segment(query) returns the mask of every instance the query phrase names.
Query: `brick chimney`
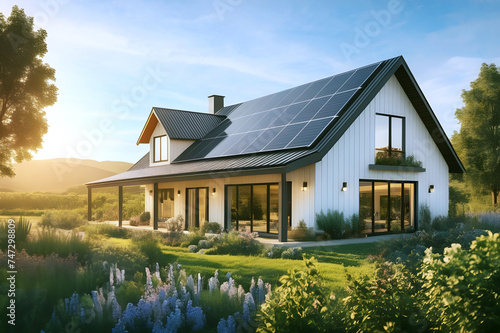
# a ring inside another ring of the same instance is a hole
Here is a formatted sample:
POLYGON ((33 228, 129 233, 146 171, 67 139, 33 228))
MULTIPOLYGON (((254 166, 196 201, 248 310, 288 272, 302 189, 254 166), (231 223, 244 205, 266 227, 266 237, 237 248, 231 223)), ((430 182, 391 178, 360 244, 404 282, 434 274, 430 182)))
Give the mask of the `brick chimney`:
POLYGON ((224 107, 224 97, 226 96, 216 95, 212 95, 208 97, 209 99, 209 112, 210 114, 214 114, 218 111, 224 107))

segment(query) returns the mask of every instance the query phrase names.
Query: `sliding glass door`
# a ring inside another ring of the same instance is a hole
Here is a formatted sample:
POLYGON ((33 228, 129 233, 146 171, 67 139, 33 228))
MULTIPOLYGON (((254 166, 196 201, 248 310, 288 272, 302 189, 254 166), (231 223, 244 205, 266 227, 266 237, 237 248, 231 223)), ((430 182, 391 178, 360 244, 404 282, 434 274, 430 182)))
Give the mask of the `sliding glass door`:
POLYGON ((377 181, 362 180, 359 184, 359 212, 360 218, 365 224, 367 233, 400 232, 414 225, 415 213, 415 182, 377 181))
POLYGON ((186 218, 185 225, 186 229, 194 227, 198 228, 202 226, 208 219, 208 204, 209 200, 208 193, 208 188, 187 188, 186 191, 186 218))
MULTIPOLYGON (((248 230, 254 232, 277 234, 279 222, 279 184, 250 184, 248 185, 226 185, 226 216, 227 222, 226 227, 236 230, 248 230)), ((289 191, 287 207, 291 207, 291 191, 289 191)), ((291 220, 290 209, 289 214, 289 220, 291 220)), ((291 189, 291 183, 287 184, 291 189)))

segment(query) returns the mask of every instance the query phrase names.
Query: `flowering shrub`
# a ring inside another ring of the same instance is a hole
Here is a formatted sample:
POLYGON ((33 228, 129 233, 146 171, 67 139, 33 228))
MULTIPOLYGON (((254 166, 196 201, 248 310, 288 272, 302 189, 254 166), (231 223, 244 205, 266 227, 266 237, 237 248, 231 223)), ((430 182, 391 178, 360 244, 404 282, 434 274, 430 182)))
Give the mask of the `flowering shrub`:
POLYGON ((202 227, 201 229, 202 233, 211 233, 218 234, 222 232, 222 226, 217 222, 205 222, 202 227))
POLYGON ((464 250, 460 244, 454 244, 450 247, 445 249, 443 255, 432 253, 432 249, 426 249, 420 276, 423 280, 422 292, 424 296, 423 306, 436 331, 457 332, 490 332, 497 331, 500 323, 500 234, 493 234, 489 231, 487 236, 481 236, 471 243, 470 250, 464 250))
POLYGON ((256 233, 244 232, 230 231, 230 232, 219 235, 213 238, 214 244, 213 248, 208 251, 207 250, 207 254, 219 254, 242 255, 258 255, 263 251, 264 247, 260 242, 255 239, 258 234, 256 233))
MULTIPOLYGON (((309 259, 304 259, 305 268, 301 270, 290 269, 287 275, 281 276, 280 281, 281 285, 273 292, 272 296, 266 298, 265 303, 262 307, 258 315, 259 325, 257 332, 321 332, 326 330, 328 325, 325 324, 329 317, 328 309, 330 302, 328 290, 323 286, 322 279, 315 266, 316 262, 314 258, 309 259)), ((259 294, 259 300, 263 299, 259 294)))
POLYGON ((253 279, 249 292, 245 292, 241 285, 237 285, 230 275, 226 276, 227 281, 219 282, 218 270, 208 281, 208 290, 203 290, 203 281, 199 273, 196 282, 191 275, 187 277, 185 272, 178 264, 169 265, 169 269, 161 269, 157 263, 155 274, 146 268, 146 281, 143 294, 136 303, 129 302, 126 306, 122 306, 119 298, 123 295, 119 290, 131 284, 125 280, 125 273, 115 265, 110 266, 109 282, 103 287, 88 294, 80 295, 76 293, 60 302, 50 320, 45 326, 45 332, 59 332, 65 327, 70 327, 76 331, 109 332, 117 333, 122 332, 191 332, 205 330, 223 332, 234 332, 250 329, 255 326, 254 316, 259 307, 270 295, 270 286, 259 279, 256 285, 253 279), (229 315, 212 310, 213 302, 209 302, 212 297, 217 298, 225 303, 231 304, 229 315), (209 312, 210 320, 206 320, 209 312), (202 294, 204 301, 200 301, 202 294))
POLYGON ((77 210, 50 210, 45 213, 42 217, 41 226, 53 227, 70 230, 80 226, 86 223, 81 211, 77 210))
POLYGON ((281 258, 286 259, 302 260, 302 248, 300 247, 293 247, 287 249, 281 254, 281 258))
POLYGON ((182 215, 178 215, 178 216, 170 218, 165 222, 166 228, 168 231, 173 232, 179 232, 183 231, 185 226, 184 219, 182 215))

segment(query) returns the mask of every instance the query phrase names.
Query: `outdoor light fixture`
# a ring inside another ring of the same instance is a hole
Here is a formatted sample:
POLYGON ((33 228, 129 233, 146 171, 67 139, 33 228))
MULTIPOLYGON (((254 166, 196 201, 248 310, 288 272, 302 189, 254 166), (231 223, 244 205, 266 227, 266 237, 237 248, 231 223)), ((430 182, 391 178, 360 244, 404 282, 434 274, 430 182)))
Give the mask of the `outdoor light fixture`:
POLYGON ((213 196, 214 196, 216 192, 216 188, 213 188, 212 195, 213 196))
POLYGON ((342 191, 344 192, 347 191, 347 182, 343 182, 343 184, 341 190, 342 191))
POLYGON ((433 193, 434 191, 434 185, 430 185, 429 188, 429 193, 433 193))
POLYGON ((308 183, 307 182, 303 182, 302 191, 306 191, 308 186, 308 183))
POLYGON ((151 190, 148 192, 151 194, 154 192, 151 190))
POLYGON ((177 192, 177 196, 180 197, 181 193, 181 192, 179 189, 177 192))

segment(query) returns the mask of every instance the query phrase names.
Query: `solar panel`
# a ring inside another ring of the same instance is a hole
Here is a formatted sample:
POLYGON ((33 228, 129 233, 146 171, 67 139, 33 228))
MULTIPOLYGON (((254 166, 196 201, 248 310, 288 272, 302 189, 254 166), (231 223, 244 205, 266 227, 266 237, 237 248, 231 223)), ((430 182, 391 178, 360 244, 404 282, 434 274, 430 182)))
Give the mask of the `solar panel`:
POLYGON ((226 115, 227 119, 220 124, 202 139, 197 141, 179 156, 179 160, 188 160, 209 157, 218 157, 304 147, 310 147, 334 121, 341 111, 381 63, 374 64, 326 78, 232 106, 225 107, 218 114, 226 115))
POLYGON ((330 100, 324 105, 322 109, 317 112, 312 119, 318 119, 320 118, 336 116, 349 99, 356 93, 356 90, 351 90, 345 92, 336 94, 332 96, 330 100))
POLYGON ((331 122, 335 118, 331 117, 312 121, 307 124, 302 130, 286 147, 287 148, 303 147, 305 145, 312 143, 319 135, 331 122))
POLYGON ((300 123, 298 124, 294 124, 284 127, 282 131, 270 142, 262 149, 266 151, 273 150, 284 149, 300 131, 304 126, 305 128, 306 123, 300 123))
POLYGON ((312 100, 300 111, 300 113, 295 116, 291 122, 292 123, 296 123, 304 121, 309 121, 325 104, 328 100, 329 100, 330 96, 327 96, 312 100))
POLYGON ((277 127, 269 128, 262 132, 247 148, 242 151, 242 153, 252 153, 260 151, 264 146, 270 142, 281 132, 284 127, 285 126, 279 126, 281 127, 277 127))

